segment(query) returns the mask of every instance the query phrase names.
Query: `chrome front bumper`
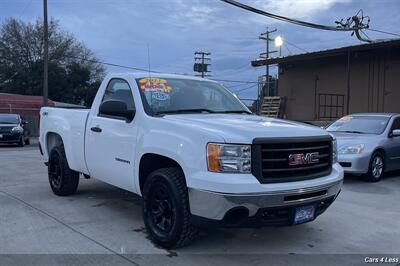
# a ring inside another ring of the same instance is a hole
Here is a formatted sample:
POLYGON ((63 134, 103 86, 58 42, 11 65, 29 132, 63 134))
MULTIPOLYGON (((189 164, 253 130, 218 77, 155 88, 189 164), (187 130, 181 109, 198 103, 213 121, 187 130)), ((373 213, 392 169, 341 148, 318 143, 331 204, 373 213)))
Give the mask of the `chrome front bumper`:
POLYGON ((219 193, 189 188, 189 196, 190 208, 192 215, 213 220, 222 220, 229 211, 239 207, 248 209, 248 216, 250 217, 255 216, 259 209, 273 207, 287 207, 310 203, 321 200, 336 197, 340 191, 343 182, 342 180, 337 182, 310 188, 271 192, 252 194, 231 194, 219 193))

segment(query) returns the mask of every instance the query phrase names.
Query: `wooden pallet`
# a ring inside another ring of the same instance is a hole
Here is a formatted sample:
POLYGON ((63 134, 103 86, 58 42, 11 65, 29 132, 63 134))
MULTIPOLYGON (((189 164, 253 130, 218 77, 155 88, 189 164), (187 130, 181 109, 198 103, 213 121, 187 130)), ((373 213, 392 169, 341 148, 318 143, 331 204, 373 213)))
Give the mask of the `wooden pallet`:
POLYGON ((263 102, 261 106, 261 115, 270 117, 279 118, 283 118, 284 114, 285 98, 283 97, 275 96, 273 97, 264 97, 263 102))

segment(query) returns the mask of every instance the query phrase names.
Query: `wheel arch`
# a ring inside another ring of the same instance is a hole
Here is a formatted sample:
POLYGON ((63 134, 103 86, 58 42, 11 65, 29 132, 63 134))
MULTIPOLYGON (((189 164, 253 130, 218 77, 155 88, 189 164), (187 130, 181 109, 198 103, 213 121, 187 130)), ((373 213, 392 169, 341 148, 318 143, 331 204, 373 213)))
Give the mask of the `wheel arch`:
POLYGON ((185 174, 182 166, 174 159, 160 154, 154 153, 146 153, 141 156, 139 164, 138 178, 139 184, 139 190, 141 194, 146 180, 149 174, 154 171, 162 168, 173 167, 180 169, 182 172, 185 178, 185 174))
POLYGON ((49 157, 52 149, 57 146, 64 145, 64 142, 62 137, 60 134, 53 132, 49 131, 51 132, 47 132, 45 140, 47 140, 46 141, 45 145, 48 156, 49 157))
POLYGON ((385 149, 382 147, 379 147, 375 148, 375 149, 371 155, 370 162, 372 161, 372 156, 376 153, 381 153, 383 156, 384 166, 384 170, 383 168, 384 172, 386 170, 388 161, 387 158, 385 149))

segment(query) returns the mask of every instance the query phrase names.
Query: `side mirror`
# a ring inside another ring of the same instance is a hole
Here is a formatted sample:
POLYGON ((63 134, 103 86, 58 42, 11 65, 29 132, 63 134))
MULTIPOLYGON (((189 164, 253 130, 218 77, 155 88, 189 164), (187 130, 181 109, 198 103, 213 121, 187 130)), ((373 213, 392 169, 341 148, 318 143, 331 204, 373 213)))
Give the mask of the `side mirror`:
POLYGON ((400 136, 400 129, 394 129, 391 133, 391 137, 396 137, 400 136))
POLYGON ((22 123, 22 125, 26 125, 30 123, 29 122, 25 120, 23 120, 22 123))
POLYGON ((135 110, 128 110, 125 102, 117 100, 109 100, 102 103, 99 108, 99 114, 105 116, 107 116, 115 118, 122 118, 126 119, 127 123, 133 120, 135 114, 135 110))

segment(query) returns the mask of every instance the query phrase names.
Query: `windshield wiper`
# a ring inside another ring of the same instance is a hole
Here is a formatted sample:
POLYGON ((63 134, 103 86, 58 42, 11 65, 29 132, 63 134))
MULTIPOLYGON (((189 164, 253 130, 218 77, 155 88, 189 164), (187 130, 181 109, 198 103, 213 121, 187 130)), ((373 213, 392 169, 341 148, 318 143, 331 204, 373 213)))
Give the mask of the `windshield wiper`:
POLYGON ((199 108, 197 109, 186 109, 172 110, 160 111, 155 113, 156 115, 165 114, 172 114, 189 113, 199 113, 204 112, 211 113, 215 113, 214 111, 207 109, 199 108))
POLYGON ((243 113, 247 114, 251 114, 253 113, 245 110, 228 110, 226 111, 218 111, 215 113, 232 113, 243 114, 243 113))
POLYGON ((365 132, 357 131, 352 131, 348 130, 346 131, 335 131, 338 132, 350 133, 361 134, 367 134, 365 132))

